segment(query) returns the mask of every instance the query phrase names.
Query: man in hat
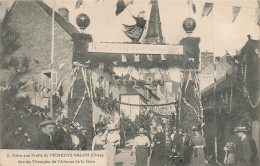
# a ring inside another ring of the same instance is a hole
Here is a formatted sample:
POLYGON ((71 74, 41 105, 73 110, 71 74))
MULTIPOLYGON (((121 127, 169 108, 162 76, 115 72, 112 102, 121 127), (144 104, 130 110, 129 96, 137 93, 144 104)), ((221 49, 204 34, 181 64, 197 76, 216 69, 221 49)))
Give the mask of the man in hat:
POLYGON ((69 130, 69 120, 68 118, 64 118, 62 121, 62 126, 55 132, 54 137, 54 144, 57 150, 70 150, 72 147, 72 140, 68 130, 69 130))
POLYGON ((178 151, 180 154, 180 164, 183 165, 189 165, 190 159, 190 153, 189 144, 190 138, 187 134, 187 132, 184 128, 182 131, 182 133, 179 139, 178 148, 177 146, 178 151))
POLYGON ((179 136, 180 138, 179 131, 178 133, 176 127, 173 127, 172 130, 172 134, 170 136, 170 146, 171 150, 176 150, 176 147, 178 146, 179 140, 179 136))
POLYGON ((88 141, 87 140, 87 128, 86 127, 82 127, 82 128, 78 135, 80 141, 79 148, 81 150, 87 150, 88 141))
POLYGON ((55 121, 49 120, 48 120, 41 122, 39 125, 41 132, 36 139, 33 146, 35 150, 54 150, 55 148, 52 141, 52 136, 54 129, 55 121))
POLYGON ((245 127, 236 127, 234 131, 235 135, 240 138, 240 140, 237 145, 237 150, 236 154, 238 161, 238 165, 241 166, 255 166, 257 165, 256 161, 257 157, 257 150, 255 142, 252 137, 247 136, 248 129, 245 127))

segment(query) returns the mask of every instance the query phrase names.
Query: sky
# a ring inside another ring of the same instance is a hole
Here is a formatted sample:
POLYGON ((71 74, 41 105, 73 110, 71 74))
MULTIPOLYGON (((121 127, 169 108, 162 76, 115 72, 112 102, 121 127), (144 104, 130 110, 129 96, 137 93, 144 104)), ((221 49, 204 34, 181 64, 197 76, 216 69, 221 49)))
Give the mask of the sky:
MULTIPOLYGON (((200 37, 201 41, 199 46, 201 51, 202 52, 207 50, 214 53, 217 56, 221 56, 225 55, 227 49, 231 55, 235 55, 235 49, 240 50, 247 40, 247 35, 250 34, 253 39, 259 39, 259 26, 257 26, 256 7, 257 9, 257 0, 206 0, 193 0, 196 6, 197 11, 195 15, 187 3, 187 0, 158 0, 161 22, 163 37, 165 38, 165 42, 171 44, 178 44, 181 39, 188 36, 182 27, 182 23, 186 18, 191 17, 196 20, 196 27, 194 31, 191 35, 193 37, 200 37), (201 17, 202 10, 205 2, 215 3, 213 9, 209 16, 201 17), (234 23, 232 23, 232 6, 240 6, 241 8, 240 12, 234 23)), ((117 0, 90 0, 83 0, 83 4, 79 9, 75 9, 76 0, 55 0, 55 10, 64 7, 69 10, 70 22, 77 27, 75 20, 78 14, 85 13, 89 16, 91 21, 89 27, 86 28, 85 33, 93 34, 92 35, 94 42, 125 42, 131 40, 127 37, 126 37, 122 30, 124 30, 122 24, 133 25, 135 22, 131 14, 137 16, 141 10, 145 10, 145 19, 148 20, 149 18, 151 7, 150 0, 134 0, 133 4, 128 6, 129 11, 125 9, 119 16, 115 16, 116 6, 117 0)), ((9 1, 0 6, 0 19, 4 10, 1 10, 5 5, 9 6, 13 3, 9 1)), ((42 0, 51 7, 53 6, 53 0, 42 0)))

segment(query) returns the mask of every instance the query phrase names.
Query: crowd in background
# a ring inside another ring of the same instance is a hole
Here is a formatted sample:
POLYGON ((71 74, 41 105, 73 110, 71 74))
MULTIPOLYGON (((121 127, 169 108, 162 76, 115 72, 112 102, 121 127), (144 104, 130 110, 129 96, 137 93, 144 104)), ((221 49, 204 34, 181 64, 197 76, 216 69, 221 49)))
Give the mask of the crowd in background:
MULTIPOLYGON (((173 165, 180 166, 178 165, 187 166, 202 166, 208 164, 205 153, 206 142, 198 127, 194 126, 192 129, 192 134, 188 134, 186 129, 179 128, 178 130, 174 127, 172 128, 172 132, 169 136, 170 141, 170 145, 166 147, 166 137, 167 137, 163 131, 163 127, 159 125, 156 128, 156 133, 153 135, 143 128, 139 128, 134 139, 132 150, 130 155, 136 155, 136 166, 147 166, 149 162, 151 166, 163 166, 167 165, 169 166, 173 165)), ((114 166, 118 146, 120 145, 122 138, 118 127, 118 123, 112 121, 107 124, 100 123, 96 126, 95 135, 91 143, 87 138, 88 136, 86 128, 83 127, 79 129, 76 125, 69 123, 68 119, 63 119, 61 126, 54 132, 55 122, 51 120, 47 120, 40 123, 41 132, 34 142, 34 149, 45 150, 105 150, 107 157, 107 166, 114 166)), ((228 166, 236 165, 241 166, 257 166, 257 150, 255 142, 250 136, 247 136, 248 129, 245 127, 236 127, 234 132, 241 141, 234 143, 229 141, 223 149, 225 150, 225 158, 223 163, 228 166)))

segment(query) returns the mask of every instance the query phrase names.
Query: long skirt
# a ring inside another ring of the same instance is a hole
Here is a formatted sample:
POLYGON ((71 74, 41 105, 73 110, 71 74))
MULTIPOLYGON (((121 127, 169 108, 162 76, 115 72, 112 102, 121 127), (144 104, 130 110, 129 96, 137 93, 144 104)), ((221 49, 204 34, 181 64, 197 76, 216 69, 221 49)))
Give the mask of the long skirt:
POLYGON ((158 146, 154 146, 154 148, 152 152, 150 162, 150 166, 161 166, 165 165, 168 159, 168 158, 166 151, 166 147, 165 149, 164 145, 156 145, 158 146))
POLYGON ((191 166, 202 166, 206 165, 205 162, 204 149, 193 149, 193 153, 191 161, 191 166))
POLYGON ((94 148, 94 150, 103 150, 104 149, 103 145, 96 144, 94 148))
POLYGON ((116 146, 113 145, 115 144, 107 143, 105 146, 106 153, 107 157, 107 166, 114 166, 115 162, 116 152, 116 146))
POLYGON ((136 146, 136 166, 147 166, 147 160, 149 156, 149 148, 148 148, 145 146, 136 146))

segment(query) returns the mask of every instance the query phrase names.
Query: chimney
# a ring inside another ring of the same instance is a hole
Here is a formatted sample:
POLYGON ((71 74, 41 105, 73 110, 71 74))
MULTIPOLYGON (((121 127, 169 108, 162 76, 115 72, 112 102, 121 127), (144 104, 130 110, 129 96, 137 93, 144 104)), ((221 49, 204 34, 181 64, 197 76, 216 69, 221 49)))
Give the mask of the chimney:
POLYGON ((69 22, 69 12, 67 8, 59 8, 58 11, 61 16, 67 21, 69 22))

